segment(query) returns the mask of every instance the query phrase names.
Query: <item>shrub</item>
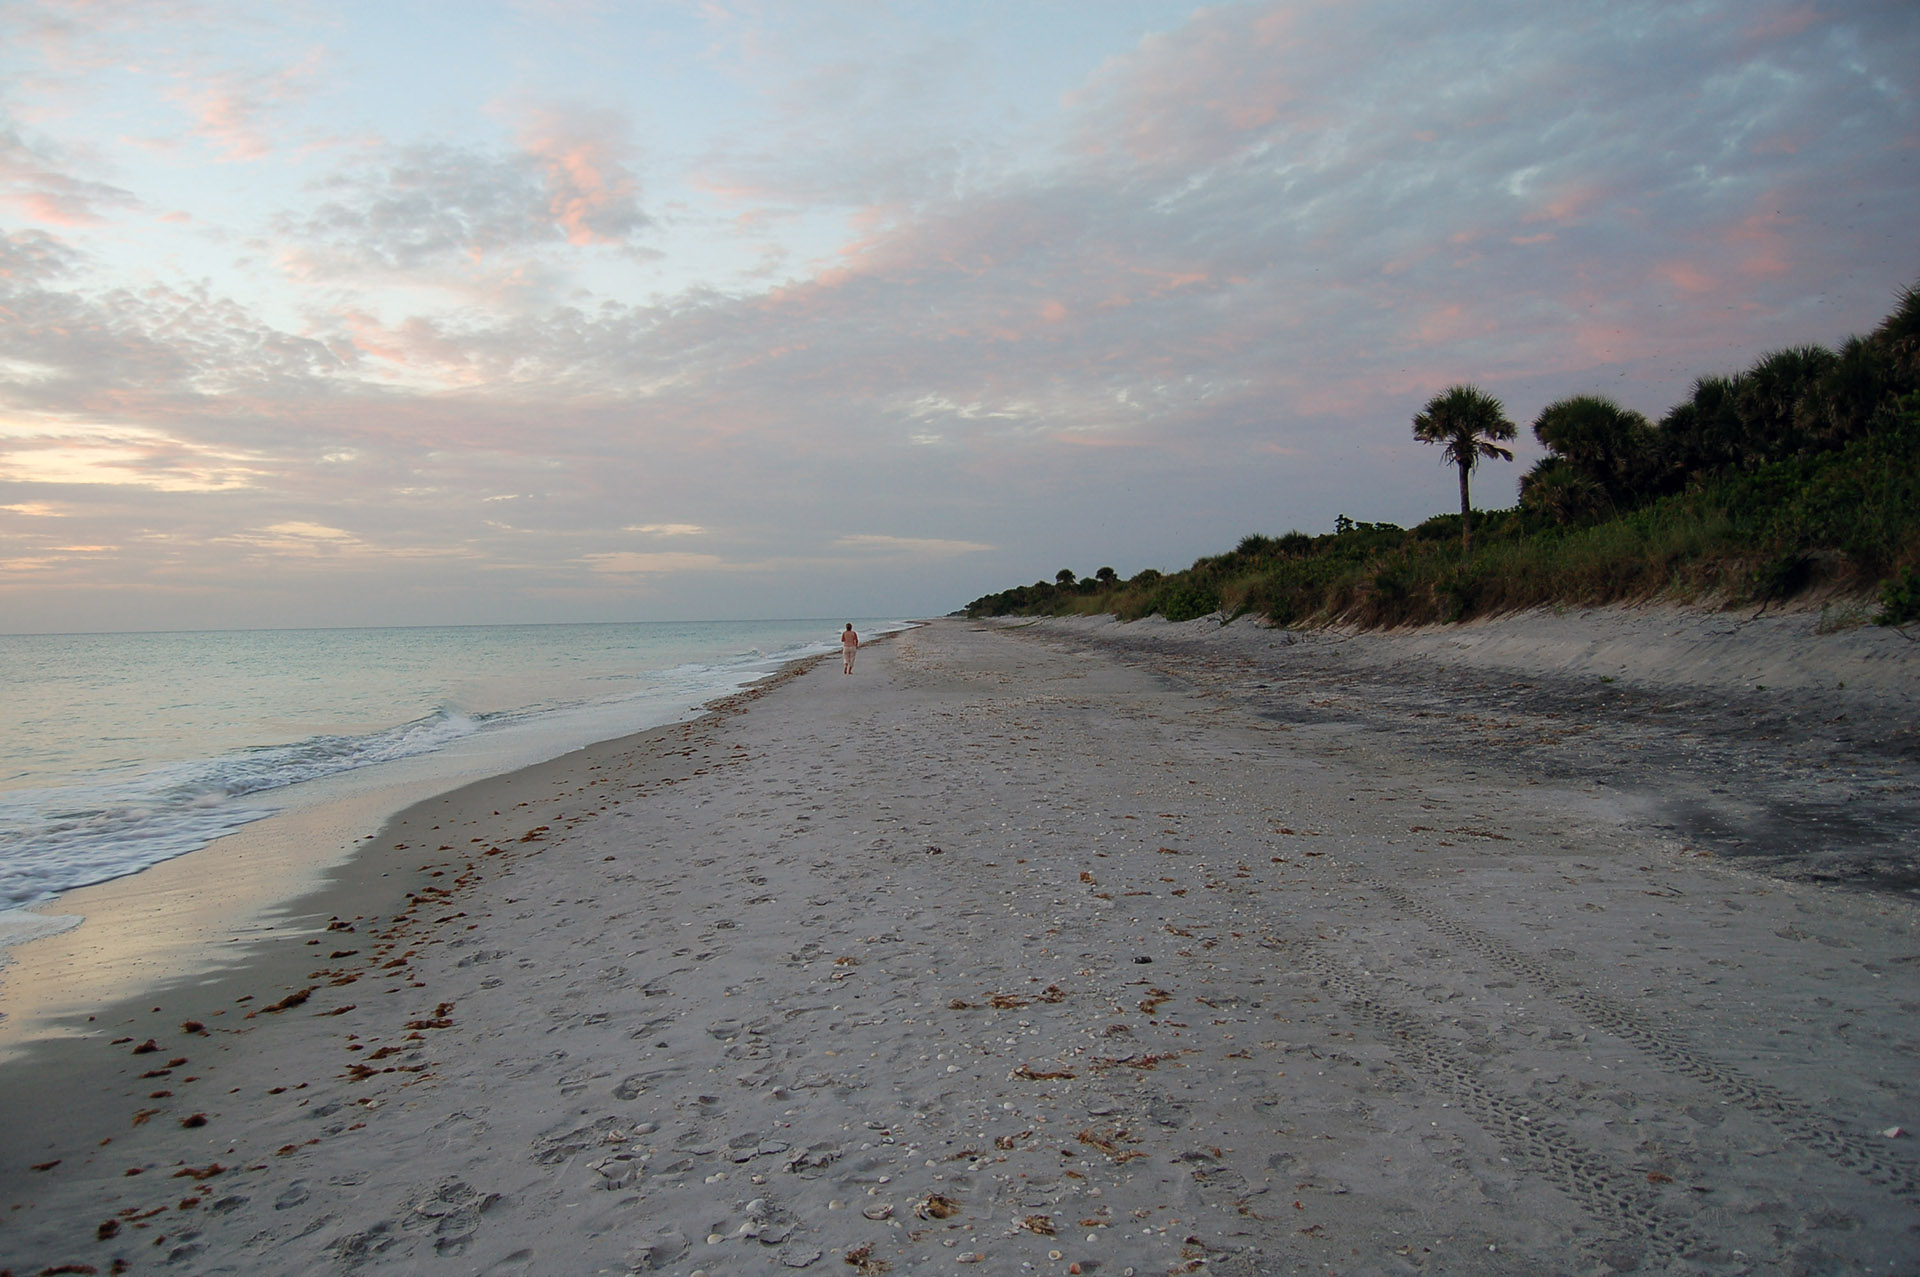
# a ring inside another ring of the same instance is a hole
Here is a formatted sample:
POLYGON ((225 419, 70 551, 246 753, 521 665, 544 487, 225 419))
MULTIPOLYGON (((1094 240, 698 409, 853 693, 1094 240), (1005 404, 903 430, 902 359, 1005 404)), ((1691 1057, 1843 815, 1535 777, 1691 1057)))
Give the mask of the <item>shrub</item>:
POLYGON ((1218 590, 1189 578, 1183 577, 1174 581, 1161 590, 1154 609, 1171 622, 1182 622, 1197 619, 1219 610, 1220 600, 1218 590))
POLYGON ((1909 567, 1901 574, 1884 582, 1880 593, 1882 612, 1875 619, 1877 624, 1885 626, 1901 626, 1920 620, 1920 568, 1909 567))
POLYGON ((1811 580, 1814 562, 1810 555, 1796 551, 1788 551, 1769 558, 1749 573, 1747 594, 1754 599, 1764 601, 1789 598, 1805 589, 1811 580))

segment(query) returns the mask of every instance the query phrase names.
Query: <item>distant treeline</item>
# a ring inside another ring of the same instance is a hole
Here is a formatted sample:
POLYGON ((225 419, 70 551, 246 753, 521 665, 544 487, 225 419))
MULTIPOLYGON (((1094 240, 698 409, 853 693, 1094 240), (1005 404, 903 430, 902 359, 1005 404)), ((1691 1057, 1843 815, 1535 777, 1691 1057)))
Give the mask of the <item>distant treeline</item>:
POLYGON ((1546 604, 1588 605, 1646 597, 1752 605, 1820 590, 1861 599, 1877 590, 1884 623, 1920 620, 1920 286, 1903 290, 1896 310, 1869 336, 1850 338, 1836 350, 1812 346, 1777 351, 1733 377, 1706 376, 1657 424, 1604 398, 1582 395, 1548 405, 1531 428, 1548 453, 1521 481, 1518 507, 1474 514, 1472 551, 1462 555, 1460 514, 1439 515, 1411 529, 1339 518, 1332 534, 1249 535, 1234 549, 1166 575, 1150 569, 1124 580, 1108 567, 1083 580, 1072 571, 973 600, 967 615, 1160 614, 1173 621, 1254 613, 1281 624, 1342 622, 1374 627, 1459 619, 1546 604))

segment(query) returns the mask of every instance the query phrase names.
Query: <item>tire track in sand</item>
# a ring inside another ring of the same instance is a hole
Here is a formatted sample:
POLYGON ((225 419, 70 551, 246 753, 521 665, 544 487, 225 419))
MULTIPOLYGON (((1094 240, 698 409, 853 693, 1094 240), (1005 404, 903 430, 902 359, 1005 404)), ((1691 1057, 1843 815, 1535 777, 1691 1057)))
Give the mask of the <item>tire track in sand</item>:
POLYGON ((1715 1091, 1758 1116, 1792 1140, 1822 1153, 1841 1167, 1909 1202, 1920 1200, 1920 1187, 1906 1168, 1853 1137, 1849 1132, 1805 1103, 1735 1069, 1703 1057, 1673 1035, 1652 1026, 1610 998, 1565 980, 1547 965, 1501 939, 1458 922, 1391 884, 1370 877, 1359 884, 1436 931, 1529 981, 1586 1018, 1589 1025, 1628 1042, 1673 1073, 1715 1091))
POLYGON ((1379 1001, 1357 976, 1304 941, 1271 937, 1261 942, 1265 948, 1290 954, 1347 1013, 1378 1032, 1381 1040, 1410 1068, 1425 1075, 1512 1158, 1536 1172, 1615 1234, 1586 1241, 1582 1249, 1595 1255, 1621 1240, 1644 1247, 1639 1261, 1667 1265, 1686 1255, 1712 1249, 1710 1244, 1682 1222, 1671 1217, 1656 1196, 1636 1176, 1618 1170, 1550 1114, 1524 1098, 1494 1091, 1481 1080, 1479 1063, 1417 1013, 1379 1001))

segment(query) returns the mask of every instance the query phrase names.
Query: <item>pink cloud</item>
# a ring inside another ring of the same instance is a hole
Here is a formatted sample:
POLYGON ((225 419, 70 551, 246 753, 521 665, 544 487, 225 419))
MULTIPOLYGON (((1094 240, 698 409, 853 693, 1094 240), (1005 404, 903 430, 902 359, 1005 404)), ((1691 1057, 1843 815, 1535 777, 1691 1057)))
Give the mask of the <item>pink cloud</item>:
POLYGON ((393 367, 440 377, 456 384, 475 379, 473 350, 445 333, 437 323, 423 317, 411 316, 390 327, 364 311, 348 310, 336 316, 355 354, 369 356, 393 367))
POLYGON ((523 133, 523 146, 545 171, 551 215, 573 245, 620 243, 646 220, 638 205, 638 184, 616 154, 618 126, 609 116, 565 116, 552 112, 536 112, 523 133))
POLYGON ((1564 224, 1578 220, 1602 198, 1606 191, 1596 184, 1574 184, 1562 188, 1558 193, 1525 219, 1530 222, 1547 221, 1564 224))
MULTIPOLYGON (((1770 208, 1765 211, 1753 213, 1723 234, 1723 243, 1740 255, 1739 269, 1744 275, 1768 277, 1783 275, 1791 268, 1788 229, 1799 224, 1797 219, 1770 208)), ((1770 194, 1762 202, 1773 205, 1780 197, 1770 194)))
POLYGON ((30 143, 0 123, 0 200, 19 208, 28 218, 41 223, 65 227, 93 225, 105 221, 104 209, 137 207, 138 201, 126 190, 63 172, 59 153, 30 143))
POLYGON ((249 160, 260 158, 270 150, 269 143, 256 126, 257 106, 231 90, 216 90, 202 96, 196 104, 197 123, 195 132, 214 141, 231 157, 249 160))
POLYGON ((409 357, 400 342, 395 341, 387 329, 371 316, 363 312, 354 311, 343 314, 341 318, 350 335, 351 344, 360 353, 401 365, 409 362, 409 357))
POLYGON ((1797 155, 1808 143, 1810 136, 1809 131, 1802 129, 1795 129, 1761 138, 1752 144, 1751 149, 1755 154, 1790 156, 1797 155))
POLYGON ((14 196, 13 201, 30 219, 46 224, 70 227, 99 224, 103 219, 86 204, 61 195, 45 191, 33 191, 14 196))
POLYGON ((1133 267, 1134 273, 1146 276, 1156 281, 1156 286, 1152 291, 1156 294, 1170 293, 1190 286, 1207 283, 1210 277, 1203 271, 1158 269, 1147 267, 1133 267))
POLYGON ((1571 328, 1569 346, 1561 362, 1569 366, 1577 366, 1582 361, 1597 364, 1622 363, 1654 357, 1664 348, 1664 337, 1658 336, 1639 326, 1594 321, 1575 323, 1571 328))
POLYGON ((1429 311, 1419 322, 1414 331, 1421 342, 1435 343, 1455 340, 1468 334, 1474 328, 1462 304, 1455 303, 1429 311))
POLYGON ((1806 30, 1822 19, 1816 7, 1808 4, 1757 18, 1746 27, 1742 34, 1748 41, 1761 42, 1791 39, 1802 36, 1806 30))
POLYGON ((1652 267, 1652 276, 1658 281, 1683 292, 1697 294, 1711 292, 1717 285, 1715 279, 1699 268, 1687 262, 1662 262, 1652 267))
POLYGON ((205 76, 182 74, 182 80, 169 96, 187 104, 195 121, 193 133, 216 144, 224 158, 250 161, 262 158, 274 150, 276 119, 282 108, 303 98, 324 60, 324 51, 315 47, 300 59, 270 73, 205 76))
POLYGON ((740 203, 758 200, 771 200, 778 197, 778 192, 769 184, 750 182, 738 177, 723 177, 709 170, 701 170, 688 175, 688 185, 723 202, 740 203))
POLYGON ((1297 15, 1288 7, 1275 5, 1257 14, 1238 9, 1202 9, 1178 31, 1147 36, 1132 53, 1111 60, 1096 73, 1088 90, 1067 96, 1068 105, 1086 107, 1088 123, 1079 143, 1085 153, 1099 155, 1120 148, 1138 163, 1189 165, 1219 160, 1238 152, 1301 105, 1301 77, 1286 60, 1303 43, 1295 33, 1297 15))

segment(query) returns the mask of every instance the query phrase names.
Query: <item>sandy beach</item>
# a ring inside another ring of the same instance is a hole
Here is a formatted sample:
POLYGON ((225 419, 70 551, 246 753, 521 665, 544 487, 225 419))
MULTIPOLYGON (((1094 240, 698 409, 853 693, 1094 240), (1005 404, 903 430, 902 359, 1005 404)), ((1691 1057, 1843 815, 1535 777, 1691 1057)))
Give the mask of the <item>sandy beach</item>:
POLYGON ((1383 635, 1297 634, 1237 623, 938 621, 863 649, 852 678, 826 659, 799 664, 692 721, 591 748, 413 806, 233 967, 111 1007, 0 1068, 0 1271, 209 1273, 1174 1273, 1913 1273, 1920 1248, 1920 818, 1915 645, 1887 630, 1816 634, 1815 618, 1614 610, 1383 635))

